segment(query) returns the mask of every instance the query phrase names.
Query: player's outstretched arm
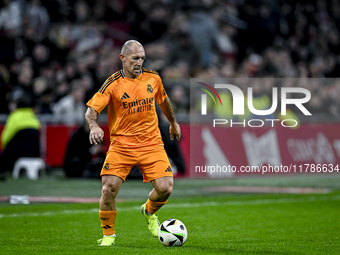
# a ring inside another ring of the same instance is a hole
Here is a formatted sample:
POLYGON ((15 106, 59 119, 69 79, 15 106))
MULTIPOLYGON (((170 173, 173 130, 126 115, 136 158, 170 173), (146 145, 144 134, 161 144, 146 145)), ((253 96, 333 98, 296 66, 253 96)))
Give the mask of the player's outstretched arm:
POLYGON ((164 101, 159 105, 163 113, 167 118, 170 123, 169 132, 170 130, 170 139, 173 140, 175 135, 178 141, 179 141, 181 136, 181 132, 179 124, 176 122, 172 106, 168 97, 166 97, 164 101))
POLYGON ((97 117, 98 113, 96 112, 94 108, 90 107, 89 106, 85 114, 85 119, 89 127, 90 131, 89 140, 91 144, 95 144, 96 145, 103 142, 104 134, 103 130, 100 128, 97 122, 97 117))

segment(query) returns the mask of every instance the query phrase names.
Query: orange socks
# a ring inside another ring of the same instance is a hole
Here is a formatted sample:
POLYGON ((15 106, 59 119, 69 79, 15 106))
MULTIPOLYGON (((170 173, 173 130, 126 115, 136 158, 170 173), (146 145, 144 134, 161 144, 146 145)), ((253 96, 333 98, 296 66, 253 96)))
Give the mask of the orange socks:
POLYGON ((115 232, 114 228, 116 215, 117 211, 100 211, 99 209, 99 215, 103 232, 104 235, 107 236, 113 235, 115 232))
MULTIPOLYGON (((99 210, 99 215, 104 236, 109 236, 115 234, 115 232, 114 228, 117 211, 103 211, 99 210)), ((151 214, 153 214, 157 212, 163 205, 167 203, 167 201, 164 202, 160 202, 152 201, 148 199, 146 205, 146 210, 151 214)))
POLYGON ((163 202, 161 202, 151 201, 149 198, 146 203, 146 208, 147 212, 150 212, 148 213, 153 214, 157 212, 163 205, 167 203, 167 201, 163 202))

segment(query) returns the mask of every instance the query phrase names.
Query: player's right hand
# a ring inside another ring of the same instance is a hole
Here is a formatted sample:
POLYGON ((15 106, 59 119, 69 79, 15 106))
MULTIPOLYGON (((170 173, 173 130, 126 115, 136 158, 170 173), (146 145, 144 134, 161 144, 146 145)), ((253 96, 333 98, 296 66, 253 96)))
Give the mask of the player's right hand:
POLYGON ((104 131, 99 127, 95 127, 90 130, 89 140, 91 144, 93 144, 97 145, 98 143, 102 143, 103 141, 104 135, 104 131))

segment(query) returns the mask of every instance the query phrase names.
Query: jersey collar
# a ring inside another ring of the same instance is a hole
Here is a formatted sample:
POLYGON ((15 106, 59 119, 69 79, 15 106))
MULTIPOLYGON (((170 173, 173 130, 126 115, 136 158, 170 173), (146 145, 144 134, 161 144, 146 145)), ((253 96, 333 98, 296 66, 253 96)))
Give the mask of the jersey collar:
MULTIPOLYGON (((123 72, 123 69, 121 69, 120 72, 123 78, 125 78, 125 76, 123 72)), ((143 68, 141 68, 141 75, 143 72, 143 68)))

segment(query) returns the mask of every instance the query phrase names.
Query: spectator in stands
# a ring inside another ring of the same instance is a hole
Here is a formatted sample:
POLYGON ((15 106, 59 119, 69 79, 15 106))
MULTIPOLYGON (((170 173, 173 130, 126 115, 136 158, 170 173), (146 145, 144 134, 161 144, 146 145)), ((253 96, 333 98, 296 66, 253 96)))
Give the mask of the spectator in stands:
POLYGON ((168 24, 167 23, 170 19, 170 14, 167 8, 160 2, 156 2, 152 3, 151 1, 136 1, 135 11, 135 15, 136 19, 133 23, 130 31, 133 36, 137 37, 139 41, 143 44, 158 40, 166 33, 168 24))
POLYGON ((47 32, 49 28, 50 22, 50 18, 46 8, 42 5, 40 0, 30 0, 27 5, 26 14, 26 15, 28 19, 28 24, 33 30, 34 38, 39 39, 41 40, 45 35, 47 32))
POLYGON ((189 34, 185 32, 183 32, 178 35, 175 42, 173 44, 171 49, 169 53, 168 61, 171 66, 178 64, 180 62, 185 62, 189 68, 191 73, 200 66, 201 59, 200 58, 200 53, 197 47, 193 44, 189 34))
POLYGON ((40 140, 39 135, 40 123, 31 107, 31 101, 29 95, 24 94, 24 95, 16 100, 15 105, 16 109, 12 112, 10 114, 7 120, 3 131, 1 135, 1 146, 3 151, 0 155, 0 162, 1 168, 0 172, 11 171, 12 170, 17 159, 21 157, 40 157, 40 140))
POLYGON ((226 78, 231 78, 235 76, 235 71, 236 65, 234 60, 229 58, 221 65, 220 72, 220 76, 226 78))
POLYGON ((212 17, 205 9, 201 4, 197 4, 190 10, 189 19, 188 18, 189 27, 188 31, 191 37, 192 42, 198 49, 200 53, 201 59, 201 63, 200 61, 202 67, 209 67, 215 63, 214 58, 216 53, 217 45, 217 38, 219 34, 219 29, 216 22, 212 17))
POLYGON ((71 93, 61 99, 53 105, 52 109, 55 119, 58 121, 66 123, 70 125, 78 124, 82 124, 84 121, 85 107, 84 100, 85 94, 85 90, 81 84, 79 80, 74 80, 72 86, 71 93))
POLYGON ((29 94, 29 96, 33 97, 33 89, 32 91, 33 85, 33 69, 29 67, 24 67, 20 70, 17 71, 19 71, 16 83, 15 84, 12 89, 12 93, 13 95, 16 91, 20 91, 20 93, 25 92, 23 93, 29 94))
POLYGON ((47 67, 49 64, 49 51, 47 47, 41 44, 38 44, 34 46, 33 51, 33 61, 34 77, 40 76, 39 75, 43 67, 47 67))
POLYGON ((22 28, 23 19, 22 18, 22 5, 21 1, 15 0, 17 1, 5 0, 3 1, 5 6, 1 8, 0 13, 0 30, 2 30, 2 28, 7 32, 11 31, 17 36, 21 34, 22 28))
POLYGON ((145 51, 148 57, 145 61, 145 65, 147 65, 150 69, 155 70, 158 72, 162 71, 163 68, 167 66, 168 52, 167 44, 161 41, 157 41, 157 42, 147 44, 145 47, 145 51))
POLYGON ((95 177, 99 178, 102 165, 102 163, 105 159, 105 150, 104 145, 91 145, 88 139, 89 135, 89 129, 87 125, 82 125, 72 136, 68 144, 63 167, 66 177, 82 177, 86 174, 88 175, 84 177, 95 177))
POLYGON ((172 88, 169 96, 170 96, 174 112, 177 114, 182 113, 188 113, 189 111, 189 104, 190 100, 187 96, 186 98, 186 93, 183 87, 184 86, 177 85, 172 88))
MULTIPOLYGON (((178 140, 175 139, 171 140, 170 137, 169 127, 167 119, 160 109, 157 105, 156 110, 158 118, 159 127, 162 138, 164 144, 164 148, 169 158, 169 160, 172 165, 174 164, 176 168, 173 167, 173 169, 177 169, 177 174, 173 176, 183 176, 184 175, 186 171, 184 161, 179 145, 178 140)), ((173 100, 172 102, 171 100, 172 104, 173 106, 173 100)))
POLYGON ((237 46, 234 40, 235 37, 237 33, 237 29, 233 26, 229 25, 223 25, 221 31, 218 36, 217 39, 217 43, 220 50, 223 58, 234 57, 237 55, 237 46))
POLYGON ((53 114, 51 107, 53 102, 54 94, 52 89, 48 88, 47 89, 43 91, 43 92, 40 96, 38 102, 38 110, 40 114, 53 114))
POLYGON ((0 114, 7 114, 9 111, 7 101, 7 96, 9 92, 9 88, 8 88, 7 84, 9 80, 9 72, 7 68, 2 64, 0 64, 0 114))

